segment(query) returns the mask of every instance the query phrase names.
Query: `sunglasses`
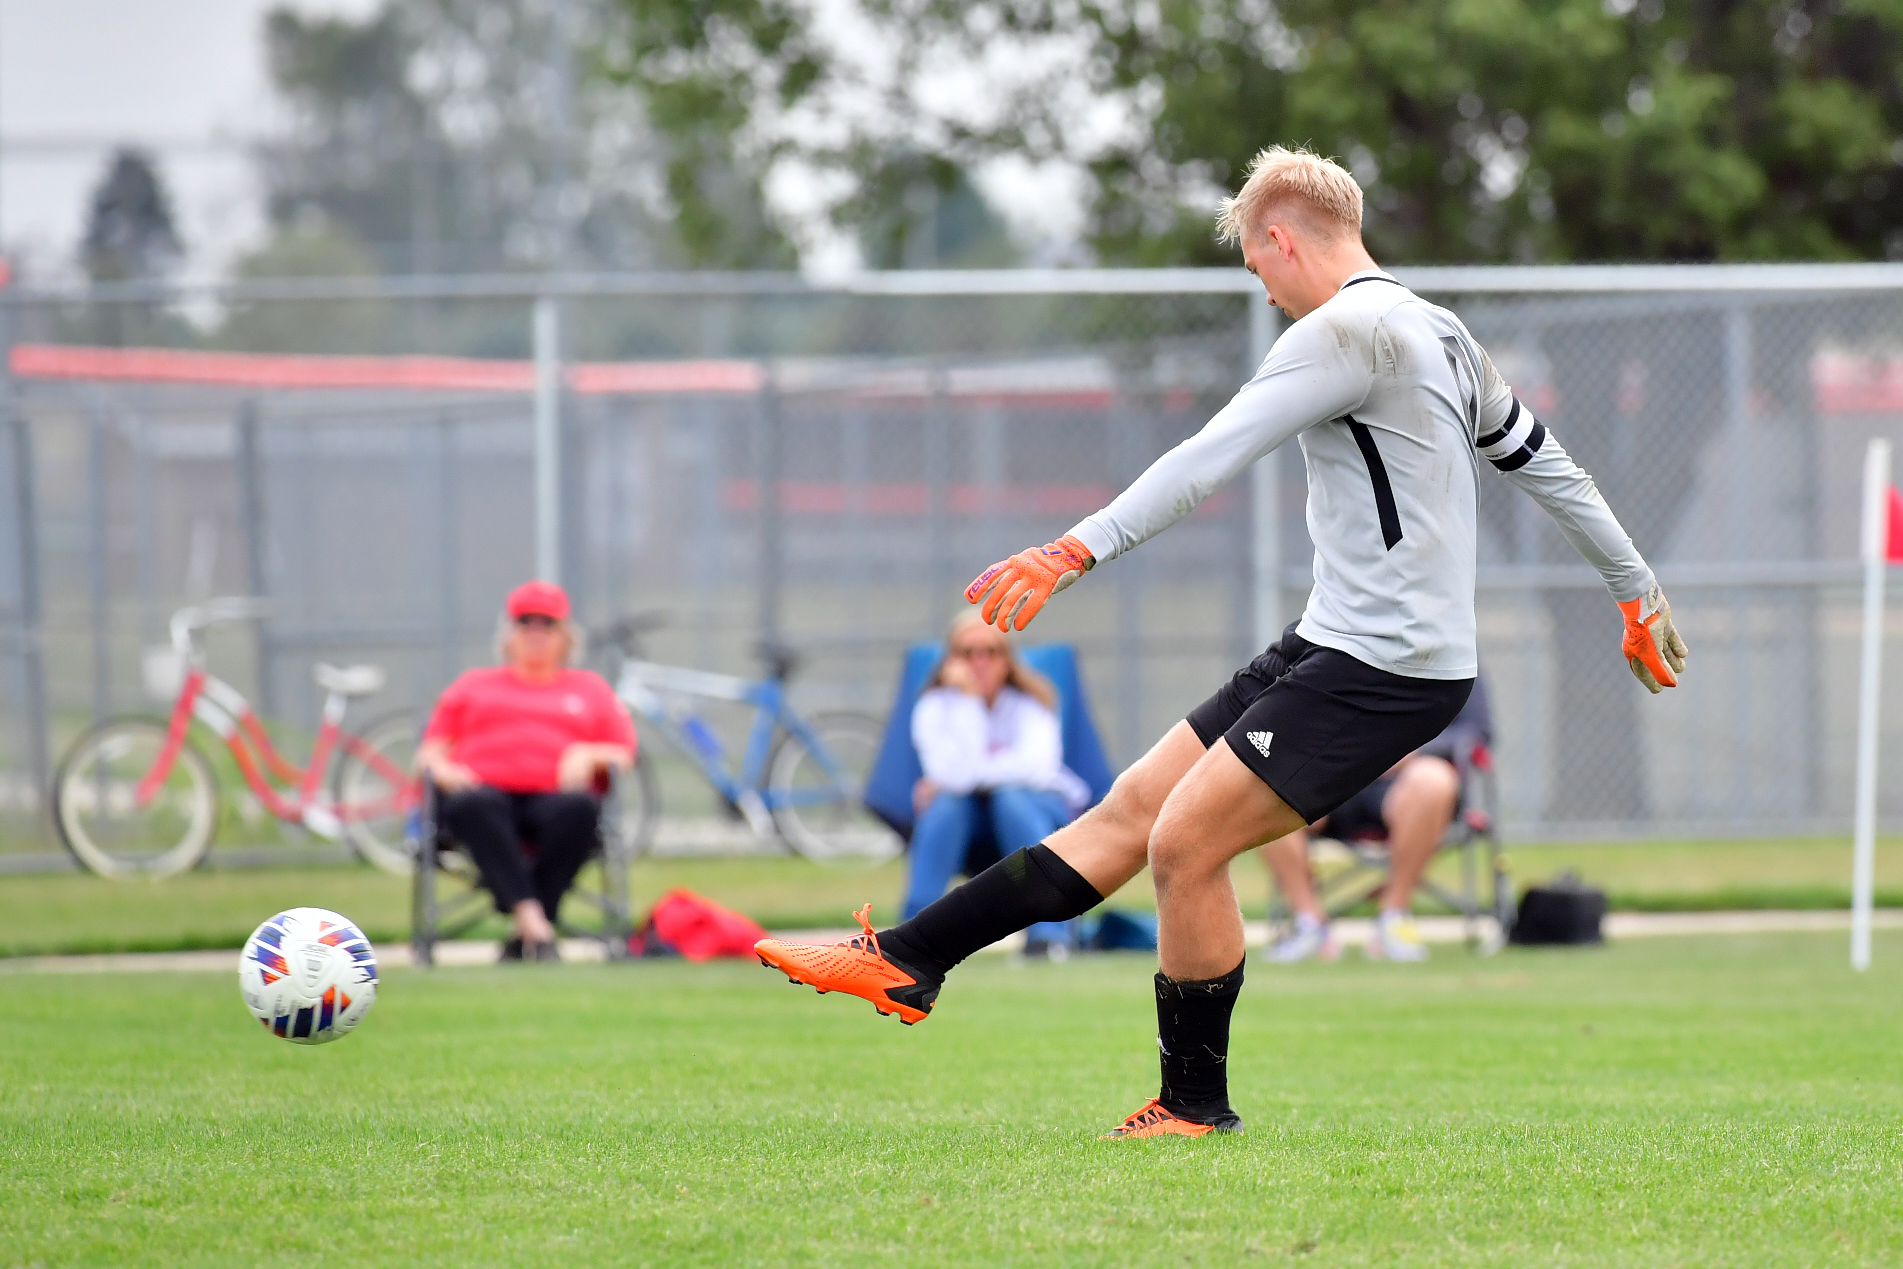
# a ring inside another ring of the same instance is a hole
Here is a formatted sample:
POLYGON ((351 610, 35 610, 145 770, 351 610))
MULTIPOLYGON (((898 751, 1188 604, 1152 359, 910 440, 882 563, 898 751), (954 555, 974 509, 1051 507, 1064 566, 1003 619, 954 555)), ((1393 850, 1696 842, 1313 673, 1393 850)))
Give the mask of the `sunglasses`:
POLYGON ((528 629, 553 629, 559 624, 555 619, 544 614, 530 613, 516 618, 515 623, 518 627, 528 629))

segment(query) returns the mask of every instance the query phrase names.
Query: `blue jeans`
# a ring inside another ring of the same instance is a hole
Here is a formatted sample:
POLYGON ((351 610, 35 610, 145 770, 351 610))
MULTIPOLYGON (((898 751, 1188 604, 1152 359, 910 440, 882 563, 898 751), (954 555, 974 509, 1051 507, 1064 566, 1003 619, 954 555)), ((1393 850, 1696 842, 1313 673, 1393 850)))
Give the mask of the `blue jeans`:
MULTIPOLYGON (((919 817, 911 837, 910 868, 903 918, 909 919, 943 894, 954 877, 963 870, 967 855, 980 826, 980 814, 987 811, 1001 857, 1038 844, 1072 818, 1061 794, 1015 786, 1005 786, 991 790, 987 796, 941 792, 919 817)), ((1068 922, 1040 922, 1026 930, 1027 939, 1068 942, 1068 922)))

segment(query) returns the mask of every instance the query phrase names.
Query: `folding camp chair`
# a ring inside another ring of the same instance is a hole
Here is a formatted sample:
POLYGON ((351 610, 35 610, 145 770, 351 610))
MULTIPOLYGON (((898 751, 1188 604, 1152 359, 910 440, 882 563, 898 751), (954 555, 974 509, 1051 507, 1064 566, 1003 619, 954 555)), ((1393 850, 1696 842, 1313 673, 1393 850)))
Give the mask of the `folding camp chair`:
MULTIPOLYGON (((1498 783, 1491 753, 1486 745, 1476 745, 1456 764, 1461 774, 1462 804, 1442 841, 1438 853, 1460 852, 1460 888, 1457 893, 1424 875, 1418 889, 1462 914, 1468 945, 1493 949, 1510 931, 1515 913, 1514 897, 1497 830, 1498 783), (1483 934, 1478 923, 1484 914, 1498 922, 1498 937, 1483 934)), ((1317 896, 1330 919, 1376 897, 1387 884, 1389 861, 1384 833, 1344 841, 1319 834, 1310 841, 1310 864, 1315 869, 1317 896)), ((1292 912, 1272 874, 1269 920, 1275 939, 1292 932, 1292 912)))
MULTIPOLYGON (((909 647, 879 753, 868 780, 863 800, 866 806, 909 842, 915 822, 911 791, 923 772, 911 735, 911 713, 930 673, 944 655, 943 643, 922 643, 909 647)), ((1048 679, 1056 689, 1065 766, 1081 778, 1090 790, 1091 806, 1107 794, 1114 778, 1092 718, 1079 674, 1075 650, 1068 645, 1052 644, 1019 648, 1020 660, 1048 679)), ((997 861, 1001 853, 986 817, 982 817, 963 863, 968 877, 997 861)))
MULTIPOLYGON (((475 865, 442 826, 437 816, 438 792, 430 785, 413 825, 415 866, 412 893, 412 948, 416 965, 433 966, 435 944, 467 932, 494 911, 493 901, 475 865)), ((613 782, 605 780, 596 788, 602 802, 596 846, 563 901, 561 914, 550 914, 560 935, 602 941, 608 960, 627 956, 627 940, 632 931, 629 868, 632 857, 621 834, 612 830, 616 810, 613 782), (587 913, 575 920, 577 904, 587 913)))

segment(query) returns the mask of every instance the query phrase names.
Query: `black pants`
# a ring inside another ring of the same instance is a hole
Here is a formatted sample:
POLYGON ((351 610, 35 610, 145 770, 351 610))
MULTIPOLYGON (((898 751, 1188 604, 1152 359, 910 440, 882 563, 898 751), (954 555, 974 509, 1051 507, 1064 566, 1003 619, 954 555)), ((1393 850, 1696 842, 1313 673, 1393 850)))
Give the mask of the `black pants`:
POLYGON ((498 911, 507 913, 527 898, 537 899, 552 922, 556 917, 561 900, 596 846, 600 804, 595 796, 585 793, 513 793, 485 785, 461 792, 441 794, 438 813, 441 823, 476 863, 498 911), (525 850, 524 841, 533 843, 532 851, 525 850))

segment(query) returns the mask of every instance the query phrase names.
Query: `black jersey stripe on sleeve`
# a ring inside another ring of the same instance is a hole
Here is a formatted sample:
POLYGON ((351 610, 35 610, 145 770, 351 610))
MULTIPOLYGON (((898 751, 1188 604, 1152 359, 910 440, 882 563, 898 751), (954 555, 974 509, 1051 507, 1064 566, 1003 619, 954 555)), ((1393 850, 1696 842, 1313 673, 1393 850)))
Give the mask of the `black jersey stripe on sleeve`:
POLYGON ((1351 416, 1343 416, 1368 467, 1379 520, 1386 549, 1391 551, 1403 536, 1389 475, 1374 439, 1368 427, 1351 416))
POLYGON ((1497 430, 1477 439, 1475 443, 1477 448, 1484 449, 1498 444, 1510 434, 1518 420, 1522 407, 1516 396, 1512 398, 1512 407, 1504 424, 1497 430))
POLYGON ((1527 464, 1543 445, 1546 433, 1543 425, 1535 421, 1526 441, 1520 448, 1503 458, 1495 460, 1490 460, 1497 469, 1503 472, 1511 472, 1527 464))

